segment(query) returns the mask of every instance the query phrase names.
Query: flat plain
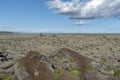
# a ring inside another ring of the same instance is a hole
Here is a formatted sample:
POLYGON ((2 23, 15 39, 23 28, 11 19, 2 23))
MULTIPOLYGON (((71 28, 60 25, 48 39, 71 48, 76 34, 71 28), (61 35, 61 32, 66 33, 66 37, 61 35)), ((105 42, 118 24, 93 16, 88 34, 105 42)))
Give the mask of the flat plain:
POLYGON ((6 80, 67 80, 116 80, 120 80, 120 34, 0 34, 0 80, 3 78, 9 78, 6 80), (75 54, 71 56, 67 56, 65 53, 71 54, 73 52, 88 58, 90 62, 88 63, 90 64, 85 64, 85 60, 80 57, 81 60, 77 59, 75 59, 75 54), (82 76, 83 78, 80 77, 80 73, 82 72, 82 67, 80 67, 82 64, 82 60, 85 65, 87 68, 87 73, 82 76), (49 79, 45 78, 44 71, 41 72, 44 74, 40 74, 40 70, 42 70, 43 69, 49 71, 49 70, 52 72, 46 72, 49 73, 45 76, 51 77, 49 79), (37 68, 34 67, 36 66, 32 66, 33 65, 39 66, 38 67, 38 71, 37 73, 37 68), (36 68, 32 70, 29 66, 31 65, 31 67, 36 68), (92 74, 97 76, 95 76, 90 76, 89 75, 92 74), (31 60, 30 56, 32 56, 33 60, 31 60), (38 60, 34 62, 34 58, 38 60), (48 68, 45 68, 44 66, 48 66, 48 68), (73 74, 71 76, 67 75, 69 74, 73 74), (67 74, 62 74, 62 73, 66 73, 67 74), (80 64, 77 62, 81 62, 80 64), (77 75, 79 72, 79 76, 77 75), (42 65, 42 63, 43 64, 43 68, 42 65), (19 66, 23 65, 22 66, 22 67, 19 66), (90 77, 93 77, 90 79, 90 77), (40 57, 35 57, 38 56, 40 57))

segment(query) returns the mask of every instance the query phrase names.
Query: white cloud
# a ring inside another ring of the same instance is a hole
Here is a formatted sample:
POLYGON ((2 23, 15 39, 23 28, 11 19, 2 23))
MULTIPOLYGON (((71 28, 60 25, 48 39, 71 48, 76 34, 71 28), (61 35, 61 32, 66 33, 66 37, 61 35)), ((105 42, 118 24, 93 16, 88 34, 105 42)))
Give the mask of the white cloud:
POLYGON ((67 1, 57 0, 50 0, 52 1, 48 1, 48 5, 50 9, 51 8, 55 9, 55 13, 65 15, 69 17, 71 19, 78 19, 82 20, 87 19, 85 20, 90 19, 92 19, 90 20, 97 18, 103 19, 106 18, 120 18, 120 0, 71 0, 67 1))
POLYGON ((87 22, 86 22, 82 20, 79 21, 74 24, 79 25, 87 25, 91 23, 87 22))

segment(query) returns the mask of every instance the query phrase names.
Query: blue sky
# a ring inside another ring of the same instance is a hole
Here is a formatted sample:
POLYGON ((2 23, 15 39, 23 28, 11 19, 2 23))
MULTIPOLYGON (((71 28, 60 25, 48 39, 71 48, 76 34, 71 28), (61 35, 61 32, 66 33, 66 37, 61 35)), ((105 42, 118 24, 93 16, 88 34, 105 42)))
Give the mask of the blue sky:
MULTIPOLYGON (((28 32, 55 32, 78 33, 120 33, 120 20, 115 18, 108 18, 104 19, 98 18, 87 20, 91 24, 83 25, 77 25, 74 23, 78 20, 76 19, 69 19, 68 16, 64 15, 63 15, 60 13, 55 13, 55 9, 49 9, 47 5, 45 4, 47 0, 0 0, 0 31, 11 31, 28 32)), ((62 1, 65 2, 65 1, 66 0, 62 1)))

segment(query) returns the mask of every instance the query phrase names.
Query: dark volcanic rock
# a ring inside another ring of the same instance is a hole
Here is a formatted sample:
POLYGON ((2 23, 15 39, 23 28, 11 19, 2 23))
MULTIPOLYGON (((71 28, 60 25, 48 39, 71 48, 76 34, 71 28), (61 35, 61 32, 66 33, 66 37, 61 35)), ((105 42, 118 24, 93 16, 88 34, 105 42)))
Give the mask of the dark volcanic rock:
POLYGON ((0 52, 0 61, 2 62, 7 61, 13 59, 11 58, 6 57, 9 55, 2 52, 0 52))

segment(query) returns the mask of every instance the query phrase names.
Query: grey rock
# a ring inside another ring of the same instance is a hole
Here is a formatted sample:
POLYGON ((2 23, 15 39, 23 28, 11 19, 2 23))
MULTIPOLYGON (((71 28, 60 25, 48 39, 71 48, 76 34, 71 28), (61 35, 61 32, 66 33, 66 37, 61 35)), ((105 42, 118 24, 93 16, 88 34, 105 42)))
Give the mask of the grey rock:
POLYGON ((15 62, 13 61, 9 61, 7 62, 6 62, 1 65, 0 66, 1 69, 8 69, 12 67, 13 65, 14 67, 15 62))
POLYGON ((29 77, 27 76, 29 76, 27 72, 26 73, 26 69, 21 63, 17 62, 15 65, 15 75, 18 79, 19 80, 29 80, 29 77))

